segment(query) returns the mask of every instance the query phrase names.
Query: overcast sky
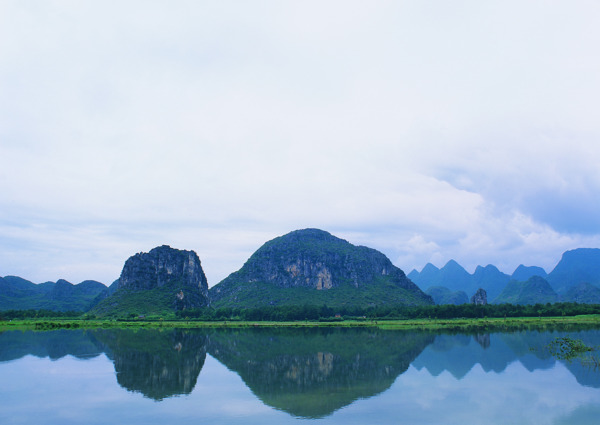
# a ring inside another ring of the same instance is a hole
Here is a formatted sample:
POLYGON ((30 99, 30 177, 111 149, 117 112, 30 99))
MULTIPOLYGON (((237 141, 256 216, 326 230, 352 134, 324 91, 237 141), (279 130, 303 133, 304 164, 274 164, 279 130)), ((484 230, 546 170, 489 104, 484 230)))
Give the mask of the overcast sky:
POLYGON ((565 250, 600 245, 600 4, 595 1, 372 1, 106 1, 0 1, 0 276, 17 275, 36 282, 93 279, 109 284, 118 277, 127 257, 163 244, 198 252, 211 287, 239 267, 266 241, 299 228, 317 227, 355 243, 379 249, 407 273, 430 262, 440 267, 453 258, 472 272, 476 265, 494 264, 510 275, 519 264, 543 266, 549 272, 565 250))

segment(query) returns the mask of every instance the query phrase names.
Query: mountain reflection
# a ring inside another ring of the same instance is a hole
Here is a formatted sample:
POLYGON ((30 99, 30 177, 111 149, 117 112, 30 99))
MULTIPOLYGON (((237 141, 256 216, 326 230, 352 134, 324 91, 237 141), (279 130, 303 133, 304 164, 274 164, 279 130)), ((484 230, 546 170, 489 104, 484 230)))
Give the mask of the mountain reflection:
POLYGON ((371 397, 389 388, 398 375, 406 371, 412 361, 434 339, 432 334, 382 331, 374 329, 285 329, 257 329, 253 330, 215 332, 210 335, 209 354, 240 375, 248 387, 266 404, 299 417, 314 418, 326 416, 358 399, 371 397))
POLYGON ((40 332, 26 331, 8 331, 0 333, 0 362, 10 361, 18 359, 27 355, 32 355, 41 358, 49 357, 52 360, 56 360, 68 355, 82 359, 95 357, 103 353, 103 346, 94 339, 90 337, 89 331, 83 330, 68 330, 63 329, 57 330, 40 332))
POLYGON ((119 385, 130 391, 142 393, 146 397, 158 400, 177 395, 191 393, 206 359, 206 335, 196 330, 171 330, 167 331, 145 330, 119 330, 98 330, 93 332, 93 336, 105 345, 107 356, 113 361, 119 385))
MULTIPOLYGON (((553 368, 557 361, 546 348, 551 341, 558 337, 565 336, 581 340, 590 347, 600 347, 600 331, 596 330, 577 331, 575 327, 572 331, 566 332, 525 330, 501 333, 468 335, 464 334, 453 335, 447 334, 437 334, 434 340, 411 364, 418 370, 425 369, 433 376, 439 376, 442 372, 447 371, 457 379, 463 379, 475 365, 480 365, 485 372, 502 373, 512 363, 518 361, 529 371, 542 370, 553 368)), ((581 385, 600 388, 600 373, 587 367, 580 362, 564 362, 566 367, 581 385)))
MULTIPOLYGON (((545 348, 555 338, 567 335, 593 347, 600 347, 600 331, 575 329, 543 332, 528 330, 500 333, 459 334, 410 331, 387 331, 370 328, 253 328, 249 329, 181 329, 147 330, 116 329, 33 331, 7 331, 0 334, 0 362, 9 362, 30 355, 56 360, 68 355, 84 360, 104 354, 113 362, 118 384, 125 389, 155 400, 192 393, 208 354, 239 375, 249 389, 265 404, 296 417, 317 418, 327 416, 359 399, 372 397, 388 389, 411 365, 418 370, 427 370, 433 377, 448 372, 457 379, 462 379, 478 364, 485 372, 502 373, 511 363, 520 362, 529 372, 553 368, 557 362, 545 348)), ((581 385, 600 388, 600 373, 578 362, 562 362, 581 385)))

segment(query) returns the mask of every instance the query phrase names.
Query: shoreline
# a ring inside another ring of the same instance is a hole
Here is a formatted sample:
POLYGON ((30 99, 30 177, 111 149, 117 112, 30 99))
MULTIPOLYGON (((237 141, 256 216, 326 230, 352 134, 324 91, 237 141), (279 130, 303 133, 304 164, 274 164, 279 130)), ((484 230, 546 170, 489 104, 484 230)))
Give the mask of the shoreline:
POLYGON ((578 316, 536 317, 487 318, 467 319, 463 318, 445 319, 428 319, 384 320, 380 319, 366 320, 347 320, 330 322, 324 321, 291 321, 285 322, 263 321, 178 321, 172 320, 142 321, 138 320, 132 321, 68 319, 58 319, 16 320, 0 322, 0 332, 11 330, 35 330, 40 331, 62 329, 126 328, 153 329, 175 328, 184 329, 213 329, 217 328, 232 329, 265 328, 374 328, 384 330, 441 330, 494 331, 545 328, 571 326, 579 326, 600 327, 600 315, 580 315, 578 316))

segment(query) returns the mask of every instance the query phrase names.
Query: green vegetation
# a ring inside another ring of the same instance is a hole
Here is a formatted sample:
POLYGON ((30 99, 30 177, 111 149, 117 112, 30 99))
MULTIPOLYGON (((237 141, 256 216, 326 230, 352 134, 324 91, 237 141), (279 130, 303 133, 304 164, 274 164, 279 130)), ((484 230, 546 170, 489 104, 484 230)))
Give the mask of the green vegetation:
POLYGON ((595 353, 598 348, 586 345, 585 342, 579 339, 568 336, 563 336, 556 338, 544 347, 554 357, 559 360, 564 360, 570 363, 576 360, 584 367, 596 370, 600 369, 600 357, 595 353))
POLYGON ((349 283, 341 284, 335 288, 327 290, 317 290, 313 288, 300 286, 292 287, 281 287, 271 282, 254 282, 240 284, 234 297, 223 297, 212 304, 217 308, 237 308, 241 306, 247 309, 258 309, 264 307, 295 307, 307 305, 316 306, 326 305, 339 309, 350 310, 355 306, 365 306, 363 307, 382 305, 419 305, 423 303, 422 299, 412 291, 402 288, 386 277, 380 277, 367 285, 356 287, 349 283))
POLYGON ((82 329, 105 328, 131 328, 135 329, 150 328, 164 329, 171 328, 225 328, 229 329, 246 328, 374 328, 390 330, 402 329, 407 330, 443 330, 455 332, 481 332, 527 330, 557 330, 568 331, 574 327, 581 328, 597 329, 600 325, 600 315, 589 315, 546 317, 481 318, 468 318, 437 319, 433 318, 394 320, 366 319, 347 319, 340 321, 311 321, 307 320, 287 321, 266 321, 232 320, 210 321, 188 320, 113 320, 35 319, 15 320, 8 322, 0 322, 0 332, 16 329, 25 330, 29 329, 42 330, 82 328, 82 329))
POLYGON ((574 328, 597 329, 600 325, 600 316, 576 316, 567 318, 555 317, 538 319, 530 318, 484 319, 451 319, 441 320, 431 319, 378 321, 374 320, 346 320, 340 323, 304 321, 284 322, 272 322, 264 321, 260 322, 240 321, 205 322, 199 321, 107 321, 46 321, 42 322, 30 321, 21 321, 8 324, 0 324, 0 332, 7 330, 35 330, 40 331, 60 329, 150 329, 205 329, 308 328, 376 328, 384 330, 406 330, 462 332, 495 332, 499 331, 552 330, 570 331, 574 328))
POLYGON ((30 310, 77 311, 81 312, 89 309, 99 295, 108 289, 102 283, 94 281, 85 281, 75 285, 62 279, 56 282, 47 282, 40 284, 35 284, 25 279, 14 276, 8 276, 0 278, 0 310, 30 310))
POLYGON ((449 304, 453 304, 457 305, 469 303, 469 299, 467 295, 464 291, 452 291, 446 287, 440 286, 435 286, 428 288, 425 292, 432 297, 436 305, 449 304))
POLYGON ((584 282, 577 285, 570 287, 564 294, 561 298, 565 301, 583 303, 587 303, 596 304, 600 302, 600 288, 589 283, 584 282))
POLYGON ((207 321, 220 320, 273 321, 313 320, 327 321, 333 319, 358 319, 391 320, 421 319, 484 318, 530 317, 571 316, 587 314, 600 314, 600 304, 555 303, 551 304, 518 305, 502 304, 474 305, 470 304, 454 305, 419 306, 405 306, 401 305, 370 307, 347 306, 333 307, 326 304, 319 306, 309 304, 284 306, 266 306, 254 308, 238 308, 234 307, 220 308, 210 308, 178 312, 177 317, 207 321))
POLYGON ((145 318, 175 318, 175 313, 172 301, 175 297, 178 288, 168 285, 163 287, 139 291, 134 291, 122 289, 117 291, 110 297, 103 300, 88 312, 88 317, 125 318, 133 319, 142 316, 145 318))
POLYGON ((549 352, 558 359, 571 361, 575 358, 579 357, 583 354, 594 350, 593 348, 584 344, 584 342, 578 339, 574 339, 568 336, 554 338, 552 342, 547 345, 549 352))
POLYGON ((79 311, 67 311, 65 312, 49 310, 32 310, 14 310, 0 311, 0 322, 4 321, 24 319, 37 319, 54 318, 52 319, 61 318, 80 318, 83 314, 79 311))
MULTIPOLYGON (((177 322, 196 321, 206 322, 239 321, 265 322, 305 321, 334 324, 349 321, 365 322, 371 320, 387 321, 394 320, 402 321, 428 319, 440 320, 455 319, 516 318, 571 317, 581 315, 600 315, 600 305, 594 304, 561 303, 549 304, 522 305, 502 304, 474 305, 470 304, 426 306, 384 306, 363 308, 354 306, 340 307, 331 307, 325 304, 318 306, 314 305, 266 306, 254 308, 208 308, 186 310, 175 313, 164 305, 160 305, 160 300, 164 299, 159 292, 154 299, 145 295, 143 303, 134 298, 139 292, 129 294, 128 302, 120 304, 116 314, 105 317, 92 312, 84 314, 73 312, 65 313, 33 310, 0 312, 0 321, 15 319, 79 318, 84 321, 110 321, 151 322, 168 320, 177 322)), ((154 294, 154 290, 144 292, 154 294)))
POLYGON ((525 282, 510 281, 494 301, 496 303, 526 304, 547 303, 553 303, 558 300, 558 296, 546 280, 538 276, 533 276, 525 282))

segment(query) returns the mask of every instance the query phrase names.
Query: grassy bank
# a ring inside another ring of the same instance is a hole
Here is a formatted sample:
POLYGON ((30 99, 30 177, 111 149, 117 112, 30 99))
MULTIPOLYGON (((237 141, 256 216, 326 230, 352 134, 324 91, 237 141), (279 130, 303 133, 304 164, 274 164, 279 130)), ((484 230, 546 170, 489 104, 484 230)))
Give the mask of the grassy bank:
POLYGON ((13 329, 31 330, 74 329, 101 328, 224 328, 240 328, 259 327, 263 328, 284 327, 370 327, 382 329, 428 330, 445 329, 449 330, 482 331, 499 331, 519 329, 546 329, 559 328, 573 325, 595 327, 600 327, 600 315, 581 315, 577 316, 505 318, 412 319, 402 320, 347 320, 331 322, 309 321, 287 321, 283 322, 267 321, 203 321, 167 320, 147 321, 137 320, 131 321, 62 319, 15 320, 0 322, 0 332, 13 329))

